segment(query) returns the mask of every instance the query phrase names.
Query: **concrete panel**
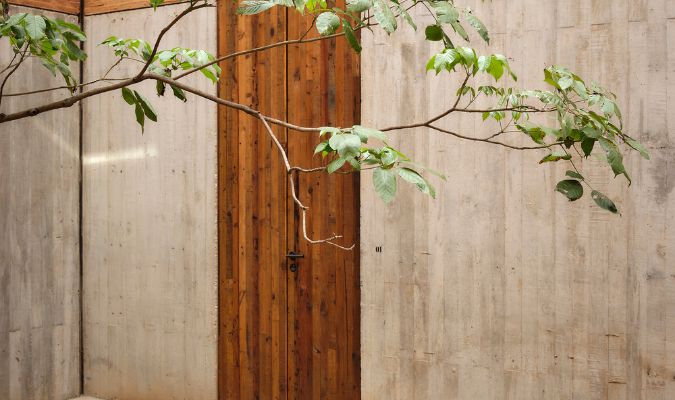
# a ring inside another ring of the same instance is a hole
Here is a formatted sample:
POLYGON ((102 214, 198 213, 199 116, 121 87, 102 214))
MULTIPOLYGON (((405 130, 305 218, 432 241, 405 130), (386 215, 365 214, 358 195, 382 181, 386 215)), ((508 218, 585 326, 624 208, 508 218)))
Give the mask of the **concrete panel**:
MULTIPOLYGON (((153 82, 135 86, 153 103, 159 114, 159 123, 147 122, 144 135, 136 123, 133 110, 117 92, 90 99, 84 104, 84 194, 83 205, 85 394, 106 399, 216 399, 217 339, 216 144, 217 110, 215 105, 191 96, 185 104, 170 96, 157 99, 153 82)), ((185 6, 165 6, 154 12, 148 9, 86 17, 85 25, 91 37, 86 48, 96 63, 85 70, 87 79, 100 78, 115 60, 110 49, 96 46, 109 35, 144 38, 149 41, 185 6)), ((198 11, 178 24, 165 39, 164 48, 182 46, 216 51, 216 12, 214 8, 198 11)), ((197 87, 215 94, 217 88, 200 75, 188 80, 197 87)), ((140 63, 124 62, 117 76, 133 75, 140 63)))
MULTIPOLYGON (((362 393, 364 399, 675 399, 675 209, 673 138, 675 123, 674 95, 675 23, 667 19, 673 2, 659 1, 496 0, 491 2, 467 1, 494 31, 492 51, 508 54, 523 86, 541 87, 543 65, 560 62, 614 90, 620 98, 629 131, 642 140, 652 152, 651 162, 631 153, 626 160, 634 179, 630 190, 623 179, 614 179, 608 167, 592 159, 582 166, 597 188, 615 199, 624 216, 616 216, 597 208, 587 197, 573 204, 552 191, 567 166, 537 166, 542 154, 517 152, 481 143, 464 142, 422 129, 395 134, 395 143, 421 163, 448 174, 448 183, 438 182, 438 200, 430 200, 407 186, 392 205, 384 208, 364 176, 362 188, 362 393)), ((380 127, 422 120, 449 107, 458 83, 446 74, 424 76, 424 62, 438 47, 423 43, 423 33, 405 28, 388 39, 382 32, 363 34, 362 72, 363 124, 380 127)), ((444 122, 444 127, 482 138, 492 132, 478 118, 454 117, 444 122)), ((516 144, 528 141, 515 136, 506 138, 516 144)))
MULTIPOLYGON (((0 124, 0 399, 19 400, 62 400, 78 394, 80 389, 79 224, 79 109, 75 107, 48 113, 33 118, 0 124)), ((17 79, 10 79, 4 93, 17 93, 63 85, 63 80, 53 77, 38 61, 30 60, 18 69, 17 79)), ((66 91, 21 97, 4 97, 0 112, 14 112, 39 104, 69 96, 66 91)), ((11 51, 4 38, 0 47, 0 65, 4 67, 10 61, 11 51)), ((28 12, 26 8, 14 7, 12 12, 28 12)), ((74 17, 59 16, 71 22, 78 22, 74 17)), ((77 77, 79 69, 76 64, 73 71, 77 77)))

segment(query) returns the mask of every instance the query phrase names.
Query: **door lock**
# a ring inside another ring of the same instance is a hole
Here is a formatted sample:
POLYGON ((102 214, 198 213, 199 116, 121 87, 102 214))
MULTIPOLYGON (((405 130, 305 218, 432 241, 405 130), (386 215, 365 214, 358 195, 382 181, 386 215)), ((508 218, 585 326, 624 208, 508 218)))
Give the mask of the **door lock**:
POLYGON ((298 266, 295 261, 295 260, 300 258, 304 258, 304 254, 294 253, 296 252, 292 251, 290 253, 285 256, 293 261, 289 267, 290 271, 294 273, 298 271, 298 266))

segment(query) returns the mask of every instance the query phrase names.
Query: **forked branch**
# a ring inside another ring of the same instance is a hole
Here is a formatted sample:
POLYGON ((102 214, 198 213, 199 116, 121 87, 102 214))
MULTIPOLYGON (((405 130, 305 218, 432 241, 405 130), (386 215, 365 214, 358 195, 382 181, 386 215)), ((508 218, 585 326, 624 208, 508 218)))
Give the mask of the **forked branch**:
POLYGON ((293 171, 309 171, 311 170, 291 166, 291 164, 286 151, 269 124, 266 117, 261 114, 257 115, 265 128, 268 134, 275 145, 283 161, 287 173, 291 196, 297 209, 298 209, 301 215, 303 238, 311 244, 328 244, 344 250, 353 250, 355 245, 348 247, 343 246, 335 242, 343 237, 340 235, 333 235, 332 237, 321 239, 311 239, 308 234, 307 227, 307 214, 309 209, 300 199, 296 190, 293 171))

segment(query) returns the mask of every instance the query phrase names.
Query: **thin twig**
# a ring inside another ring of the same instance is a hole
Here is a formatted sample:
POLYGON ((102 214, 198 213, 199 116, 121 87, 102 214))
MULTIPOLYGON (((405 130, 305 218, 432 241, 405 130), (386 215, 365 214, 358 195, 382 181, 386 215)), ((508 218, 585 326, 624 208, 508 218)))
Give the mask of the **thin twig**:
POLYGON ((306 170, 299 167, 292 167, 285 149, 273 131, 265 117, 259 113, 258 116, 262 122, 268 134, 276 146, 284 162, 285 167, 288 174, 289 183, 291 191, 291 195, 296 206, 300 211, 302 215, 302 229, 305 240, 312 244, 329 244, 344 250, 353 250, 355 245, 348 247, 342 246, 334 242, 334 241, 343 237, 339 235, 335 235, 329 238, 323 239, 310 239, 307 232, 307 225, 306 221, 309 208, 301 202, 297 194, 293 177, 293 171, 306 170))
POLYGON ((0 74, 2 74, 9 70, 15 66, 14 62, 20 53, 21 52, 15 52, 9 64, 1 71, 0 70, 0 74))
POLYGON ((538 146, 526 146, 520 147, 501 142, 488 139, 478 138, 467 136, 445 129, 438 127, 434 125, 429 124, 425 126, 439 132, 451 135, 465 140, 481 142, 493 144, 505 147, 516 150, 532 150, 549 148, 560 144, 563 142, 557 142, 550 144, 538 146))
POLYGON ((1 85, 0 86, 0 105, 2 104, 4 88, 8 80, 18 69, 24 60, 26 54, 29 49, 29 46, 27 45, 23 52, 22 51, 21 56, 14 67, 7 74, 4 78, 1 85))
POLYGON ((189 6, 183 11, 179 14, 166 26, 161 30, 156 40, 152 51, 143 67, 139 72, 134 79, 140 79, 146 72, 150 66, 154 61, 154 59, 158 51, 161 42, 166 33, 177 23, 184 17, 190 13, 199 9, 204 8, 211 7, 213 6, 207 3, 195 5, 191 2, 189 6))
POLYGON ((326 171, 326 167, 306 168, 299 167, 295 166, 297 167, 291 167, 290 171, 288 172, 293 172, 295 171, 304 173, 308 173, 321 172, 326 171))

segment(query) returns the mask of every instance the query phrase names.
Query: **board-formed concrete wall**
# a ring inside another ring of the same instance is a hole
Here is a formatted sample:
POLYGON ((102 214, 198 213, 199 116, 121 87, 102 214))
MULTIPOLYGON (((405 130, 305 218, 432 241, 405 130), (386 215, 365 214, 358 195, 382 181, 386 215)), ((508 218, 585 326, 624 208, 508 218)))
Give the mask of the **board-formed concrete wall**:
MULTIPOLYGON (((362 391, 364 399, 675 399, 675 156, 672 149, 675 138, 675 8, 672 1, 658 0, 550 0, 461 1, 473 7, 492 31, 492 51, 507 54, 524 87, 544 87, 542 70, 546 63, 561 63, 613 89, 620 98, 630 133, 640 138, 651 151, 652 161, 641 160, 638 154, 628 154, 626 163, 634 178, 631 188, 601 163, 590 159, 581 166, 596 186, 616 200, 623 216, 615 216, 596 207, 588 197, 571 204, 552 189, 564 175, 567 166, 537 166, 543 154, 512 151, 487 144, 466 142, 421 129, 395 134, 394 142, 420 162, 448 174, 448 182, 437 182, 438 200, 429 199, 407 186, 389 208, 377 199, 366 176, 362 188, 362 391)), ((423 44, 423 29, 416 33, 407 27, 388 38, 378 30, 374 36, 364 32, 362 62, 363 124, 380 127, 422 120, 450 107, 458 83, 447 76, 424 75, 424 62, 439 46, 423 44)), ((493 132, 478 119, 453 117, 442 125, 469 135, 484 136, 493 132)), ((513 143, 527 143, 517 136, 503 138, 513 143)))
MULTIPOLYGON (((135 121, 133 108, 124 102, 119 91, 87 100, 84 104, 84 189, 83 212, 84 293, 84 393, 102 398, 139 399, 216 399, 217 344, 216 129, 217 124, 216 105, 192 96, 184 104, 170 95, 157 99, 154 82, 134 86, 150 100, 159 114, 159 123, 147 121, 144 135, 135 121)), ((156 35, 185 5, 114 13, 86 17, 85 27, 89 35, 87 51, 97 63, 88 63, 85 72, 87 81, 102 76, 115 59, 110 48, 96 45, 109 35, 153 41, 156 35)), ((205 9, 194 13, 175 26, 162 43, 162 48, 181 46, 216 51, 216 9, 205 9)), ((216 87, 200 75, 185 80, 204 90, 215 93, 216 87)), ((140 63, 124 62, 115 76, 129 76, 137 71, 140 63)))
MULTIPOLYGON (((80 389, 79 222, 79 109, 74 107, 0 125, 0 400, 62 400, 79 394, 80 389)), ((28 60, 17 72, 18 78, 9 80, 4 93, 9 94, 63 85, 63 80, 54 77, 37 60, 28 60)), ((4 97, 0 112, 15 112, 34 105, 68 96, 68 91, 59 91, 21 97, 4 97)), ((0 65, 7 66, 11 52, 4 39, 0 51, 0 65)), ((77 18, 49 13, 51 17, 59 17, 77 24, 77 18)), ((11 13, 31 11, 21 7, 12 7, 11 13)), ((73 70, 76 77, 80 68, 75 64, 73 70)))

